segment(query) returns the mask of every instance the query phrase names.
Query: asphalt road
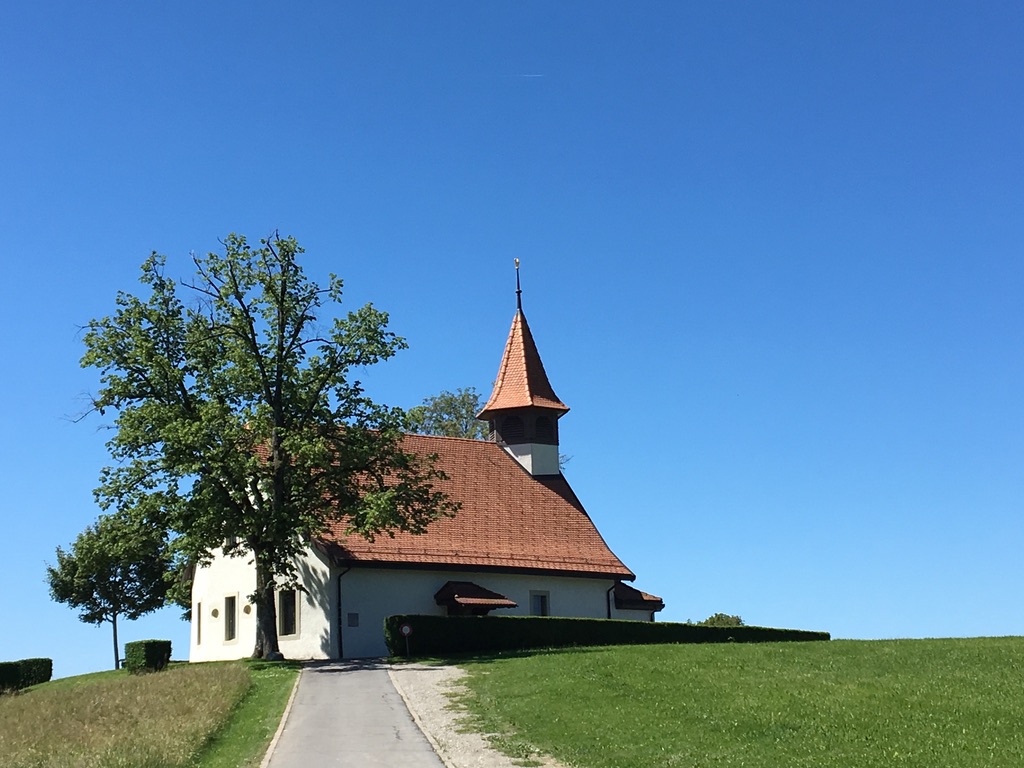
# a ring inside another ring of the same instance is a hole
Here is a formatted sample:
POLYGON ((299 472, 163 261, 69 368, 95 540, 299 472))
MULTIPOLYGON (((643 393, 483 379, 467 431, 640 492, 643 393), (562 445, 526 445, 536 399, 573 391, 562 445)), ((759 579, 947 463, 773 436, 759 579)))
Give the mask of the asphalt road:
POLYGON ((445 768, 413 720, 403 700, 394 687, 383 662, 372 660, 316 662, 304 668, 282 732, 271 753, 267 768, 316 768, 332 766, 407 768, 445 768))

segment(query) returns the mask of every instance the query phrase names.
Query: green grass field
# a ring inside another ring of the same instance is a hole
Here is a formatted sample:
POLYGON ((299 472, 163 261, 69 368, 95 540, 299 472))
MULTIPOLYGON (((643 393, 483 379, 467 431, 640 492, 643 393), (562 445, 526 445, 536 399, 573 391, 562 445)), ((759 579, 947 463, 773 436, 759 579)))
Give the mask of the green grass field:
POLYGON ((752 767, 757 768, 861 768, 903 766, 926 768, 1017 768, 1024 765, 1024 637, 961 640, 841 641, 814 643, 645 646, 585 649, 468 662, 468 693, 463 699, 480 731, 496 734, 495 743, 511 755, 526 756, 536 749, 580 768, 752 767))
POLYGON ((297 664, 271 664, 256 662, 235 662, 194 665, 175 665, 157 674, 134 676, 120 670, 58 680, 12 695, 0 696, 0 764, 7 768, 198 768, 244 767, 258 765, 279 721, 299 668, 297 664))

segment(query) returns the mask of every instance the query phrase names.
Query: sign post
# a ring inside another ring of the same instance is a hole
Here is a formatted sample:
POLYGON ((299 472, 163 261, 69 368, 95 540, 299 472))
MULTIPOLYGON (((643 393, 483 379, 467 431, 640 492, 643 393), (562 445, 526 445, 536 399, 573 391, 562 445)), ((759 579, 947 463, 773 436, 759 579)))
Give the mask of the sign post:
POLYGON ((402 635, 405 639, 406 647, 406 653, 407 659, 410 655, 409 638, 413 631, 411 624, 405 623, 400 626, 399 630, 402 635))

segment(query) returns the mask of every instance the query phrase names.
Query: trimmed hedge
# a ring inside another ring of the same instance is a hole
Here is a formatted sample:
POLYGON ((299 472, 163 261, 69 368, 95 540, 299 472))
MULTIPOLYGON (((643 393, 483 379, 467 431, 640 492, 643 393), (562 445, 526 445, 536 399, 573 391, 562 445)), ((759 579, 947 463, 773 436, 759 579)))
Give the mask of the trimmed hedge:
POLYGON ((125 648, 124 667, 134 674, 146 672, 156 672, 164 669, 169 663, 171 656, 171 640, 143 640, 126 643, 125 648))
POLYGON ((0 662, 0 691, 16 690, 21 688, 21 662, 17 661, 9 661, 7 662, 0 662))
POLYGON ((698 626, 693 624, 597 619, 499 616, 460 616, 396 615, 386 618, 384 625, 385 640, 391 656, 402 656, 409 655, 420 656, 503 651, 576 646, 689 643, 829 641, 830 633, 749 626, 727 627, 698 626), (407 623, 412 631, 407 639, 401 634, 400 627, 407 623))
POLYGON ((48 658, 31 658, 17 661, 5 662, 0 662, 0 691, 11 690, 19 690, 34 685, 47 682, 52 678, 52 660, 48 658))
POLYGON ((25 687, 48 682, 52 677, 52 672, 53 664, 52 659, 46 658, 32 658, 21 660, 23 678, 25 682, 25 687))

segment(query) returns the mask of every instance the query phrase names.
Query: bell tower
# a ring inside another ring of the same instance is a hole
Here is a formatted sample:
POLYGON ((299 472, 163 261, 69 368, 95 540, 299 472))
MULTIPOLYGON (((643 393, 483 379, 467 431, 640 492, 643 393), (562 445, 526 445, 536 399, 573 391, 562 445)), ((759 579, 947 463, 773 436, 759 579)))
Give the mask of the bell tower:
POLYGON ((556 475, 560 473, 559 460, 558 419, 570 409, 558 399, 551 387, 522 308, 519 274, 519 260, 516 258, 517 308, 492 393, 488 401, 476 418, 490 422, 490 430, 495 440, 533 476, 556 475))

